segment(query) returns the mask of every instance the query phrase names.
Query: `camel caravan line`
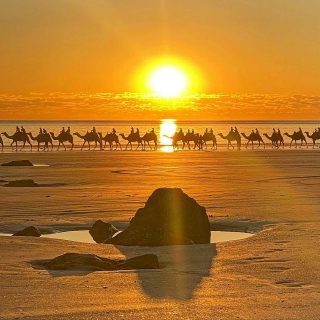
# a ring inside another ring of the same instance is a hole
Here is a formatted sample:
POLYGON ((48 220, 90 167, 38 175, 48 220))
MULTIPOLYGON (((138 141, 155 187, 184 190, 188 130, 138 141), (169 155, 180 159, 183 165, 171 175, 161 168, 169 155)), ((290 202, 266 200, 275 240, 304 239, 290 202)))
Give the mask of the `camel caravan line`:
MULTIPOLYGON (((6 132, 0 133, 0 146, 3 152, 4 146, 4 142, 2 136, 11 141, 10 146, 12 149, 18 151, 18 146, 21 146, 20 150, 24 149, 27 145, 32 150, 33 144, 37 144, 37 150, 52 151, 55 143, 59 151, 61 147, 65 150, 73 150, 74 146, 74 135, 83 141, 80 149, 94 150, 98 148, 103 151, 106 147, 110 150, 133 150, 134 145, 136 150, 145 150, 148 148, 151 150, 157 150, 159 145, 159 140, 157 135, 153 129, 141 135, 139 129, 132 129, 128 135, 121 133, 119 135, 115 129, 105 135, 100 132, 97 132, 95 127, 91 130, 83 134, 78 132, 71 133, 70 127, 62 129, 57 135, 53 132, 48 132, 44 129, 40 128, 39 132, 35 137, 31 132, 27 132, 23 127, 17 127, 15 132, 11 135, 6 132), (124 149, 120 141, 125 142, 124 149)), ((286 132, 282 134, 280 130, 273 129, 272 134, 264 133, 261 135, 258 129, 253 130, 248 134, 238 131, 237 127, 232 127, 226 136, 222 133, 214 134, 212 129, 207 129, 202 133, 195 133, 193 129, 185 132, 181 129, 175 132, 172 136, 164 135, 163 136, 170 139, 172 150, 185 149, 203 150, 210 148, 214 150, 218 149, 217 135, 222 140, 226 140, 228 149, 236 149, 240 150, 242 146, 253 149, 261 147, 265 148, 266 144, 263 138, 271 142, 271 146, 276 149, 285 147, 284 135, 289 139, 289 147, 308 146, 307 138, 311 140, 312 148, 319 147, 320 133, 320 128, 315 129, 313 133, 307 132, 303 132, 301 128, 291 134, 286 132)))

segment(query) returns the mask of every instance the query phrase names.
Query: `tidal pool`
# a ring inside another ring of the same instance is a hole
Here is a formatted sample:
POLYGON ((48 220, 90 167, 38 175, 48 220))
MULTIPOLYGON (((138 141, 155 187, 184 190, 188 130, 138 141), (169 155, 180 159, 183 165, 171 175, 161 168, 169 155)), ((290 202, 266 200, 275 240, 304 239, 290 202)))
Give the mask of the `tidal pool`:
MULTIPOLYGON (((76 231, 68 231, 42 235, 42 237, 49 238, 78 242, 85 243, 95 243, 90 234, 88 230, 80 230, 76 231)), ((247 238, 254 234, 241 232, 219 231, 211 231, 211 243, 217 243, 235 240, 239 240, 247 238)), ((1 233, 0 232, 0 236, 11 236, 11 234, 1 233)))

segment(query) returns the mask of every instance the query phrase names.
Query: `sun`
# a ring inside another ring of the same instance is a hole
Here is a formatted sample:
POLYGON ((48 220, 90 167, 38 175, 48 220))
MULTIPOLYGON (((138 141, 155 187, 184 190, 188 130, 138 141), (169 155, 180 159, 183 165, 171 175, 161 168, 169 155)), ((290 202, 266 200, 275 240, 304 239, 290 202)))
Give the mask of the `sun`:
POLYGON ((163 98, 172 98, 181 96, 186 90, 188 86, 188 78, 187 74, 177 67, 169 65, 159 67, 152 72, 149 79, 149 85, 154 94, 163 98))

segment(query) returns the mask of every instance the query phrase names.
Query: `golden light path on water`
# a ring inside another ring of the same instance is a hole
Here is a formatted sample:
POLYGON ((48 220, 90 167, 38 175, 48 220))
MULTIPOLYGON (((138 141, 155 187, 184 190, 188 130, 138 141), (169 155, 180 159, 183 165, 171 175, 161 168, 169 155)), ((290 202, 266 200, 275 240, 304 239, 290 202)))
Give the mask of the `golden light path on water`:
POLYGON ((172 143, 172 139, 169 137, 172 137, 176 131, 176 120, 174 119, 163 119, 161 120, 160 129, 160 142, 161 146, 160 150, 163 152, 173 152, 172 143))

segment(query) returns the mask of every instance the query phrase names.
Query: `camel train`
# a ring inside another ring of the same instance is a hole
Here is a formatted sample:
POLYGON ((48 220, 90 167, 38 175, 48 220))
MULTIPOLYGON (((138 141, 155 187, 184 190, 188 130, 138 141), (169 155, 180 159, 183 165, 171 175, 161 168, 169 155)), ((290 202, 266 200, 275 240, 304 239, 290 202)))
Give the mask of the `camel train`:
MULTIPOLYGON (((124 150, 133 150, 133 148, 144 150, 148 149, 153 150, 158 150, 158 136, 153 129, 140 136, 140 130, 132 128, 128 136, 123 133, 117 134, 115 129, 103 136, 102 132, 98 132, 94 126, 92 130, 82 134, 78 132, 71 133, 70 126, 66 131, 64 127, 57 136, 54 132, 48 132, 44 129, 40 128, 38 135, 34 136, 31 132, 27 132, 23 127, 17 127, 15 132, 11 135, 5 131, 0 134, 0 145, 2 152, 4 148, 4 143, 2 136, 11 141, 10 147, 14 150, 18 151, 18 144, 22 145, 20 150, 24 149, 27 144, 32 152, 33 142, 37 143, 37 150, 52 151, 54 147, 54 142, 57 141, 57 151, 62 147, 66 150, 69 145, 69 150, 73 150, 74 146, 74 135, 82 140, 81 151, 85 148, 88 150, 103 150, 108 146, 109 151, 118 149, 123 150, 119 137, 126 143, 124 150)), ((289 147, 308 146, 307 138, 311 140, 313 148, 319 147, 320 133, 320 128, 315 129, 313 133, 307 132, 303 132, 301 128, 291 134, 286 131, 283 135, 280 130, 273 129, 272 134, 264 133, 261 135, 258 129, 253 130, 248 134, 238 131, 237 127, 231 128, 228 134, 219 133, 216 135, 227 142, 227 148, 240 150, 242 145, 243 139, 245 148, 266 147, 263 137, 270 141, 272 148, 285 148, 284 135, 290 139, 289 147)), ((171 146, 173 150, 183 149, 206 150, 209 146, 213 151, 218 149, 217 139, 212 129, 206 129, 203 134, 195 133, 193 129, 185 132, 181 129, 171 136, 163 135, 171 140, 171 146)))

